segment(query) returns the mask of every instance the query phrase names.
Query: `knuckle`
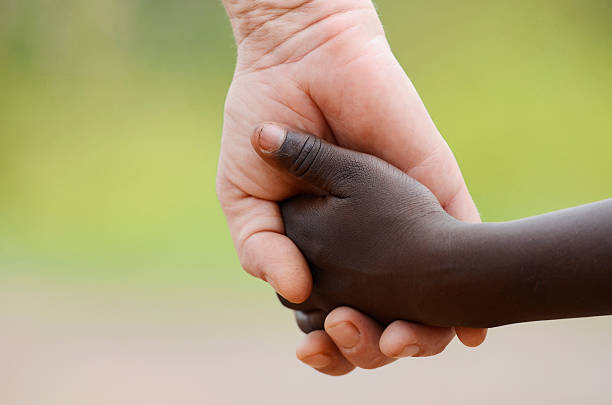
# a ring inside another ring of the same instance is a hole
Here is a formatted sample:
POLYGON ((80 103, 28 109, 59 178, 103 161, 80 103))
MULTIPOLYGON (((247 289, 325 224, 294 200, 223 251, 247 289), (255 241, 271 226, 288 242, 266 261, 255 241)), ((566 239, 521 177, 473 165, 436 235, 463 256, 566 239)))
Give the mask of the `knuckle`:
POLYGON ((245 272, 255 277, 259 277, 259 273, 254 265, 248 255, 244 253, 242 249, 241 250, 239 246, 237 248, 239 261, 240 265, 245 272))
POLYGON ((291 172, 295 174, 298 177, 303 177, 310 171, 318 157, 320 156, 322 148, 322 141, 317 137, 313 136, 309 136, 303 144, 299 152, 295 155, 290 167, 291 172))

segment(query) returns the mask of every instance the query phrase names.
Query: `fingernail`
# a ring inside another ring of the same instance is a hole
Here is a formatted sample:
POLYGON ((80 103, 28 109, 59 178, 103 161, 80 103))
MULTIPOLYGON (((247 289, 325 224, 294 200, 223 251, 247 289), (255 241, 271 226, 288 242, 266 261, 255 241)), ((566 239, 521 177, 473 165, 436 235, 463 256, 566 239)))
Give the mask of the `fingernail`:
POLYGON ((420 351, 420 347, 416 345, 408 345, 404 347, 404 348, 400 353, 393 357, 397 358, 412 357, 413 357, 419 353, 420 351))
POLYGON ((357 345, 360 339, 360 332, 352 323, 348 322, 342 322, 338 324, 327 328, 327 333, 331 336, 335 343, 342 347, 346 349, 350 349, 357 345))
POLYGON ((331 364, 331 357, 327 355, 319 353, 314 355, 309 356, 302 359, 303 362, 316 369, 320 369, 325 367, 331 364))
POLYGON ((259 132, 259 145, 261 149, 268 152, 272 152, 276 151, 280 148, 284 141, 286 134, 285 130, 277 125, 271 124, 264 124, 261 128, 259 132))

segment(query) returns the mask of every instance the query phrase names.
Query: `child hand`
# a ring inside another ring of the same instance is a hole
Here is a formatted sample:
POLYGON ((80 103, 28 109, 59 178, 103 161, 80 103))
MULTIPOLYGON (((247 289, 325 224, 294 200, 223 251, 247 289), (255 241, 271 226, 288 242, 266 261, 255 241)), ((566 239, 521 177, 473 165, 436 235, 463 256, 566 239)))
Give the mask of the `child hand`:
MULTIPOLYGON (((449 224, 456 221, 446 214, 433 194, 424 186, 391 165, 373 156, 348 150, 328 143, 314 136, 287 131, 283 144, 275 150, 265 151, 253 143, 259 155, 272 166, 291 174, 320 193, 316 195, 302 195, 283 202, 281 208, 286 233, 299 247, 310 263, 314 284, 310 298, 304 304, 293 304, 280 298, 284 305, 299 311, 298 324, 306 331, 321 328, 324 315, 338 306, 350 306, 364 312, 383 324, 399 319, 418 321, 426 320, 427 298, 423 292, 430 289, 424 286, 434 278, 447 245, 449 224)), ((266 140, 259 140, 259 145, 266 145, 266 140)))

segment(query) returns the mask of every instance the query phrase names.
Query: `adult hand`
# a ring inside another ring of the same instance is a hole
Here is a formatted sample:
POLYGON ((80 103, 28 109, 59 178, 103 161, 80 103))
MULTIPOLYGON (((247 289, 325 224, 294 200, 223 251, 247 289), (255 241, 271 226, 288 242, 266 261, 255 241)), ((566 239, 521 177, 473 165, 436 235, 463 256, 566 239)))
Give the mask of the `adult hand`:
MULTIPOLYGON (((464 221, 478 221, 479 217, 452 153, 432 122, 415 89, 390 50, 377 14, 370 0, 224 0, 238 45, 238 56, 235 75, 226 100, 223 134, 217 181, 217 191, 243 268, 248 272, 269 282, 277 292, 291 302, 301 303, 309 296, 312 282, 307 263, 297 248, 285 235, 277 202, 304 191, 303 185, 287 175, 280 175, 260 159, 250 146, 249 139, 254 127, 263 121, 278 121, 298 131, 317 134, 327 140, 352 149, 376 155, 404 171, 427 186, 450 214, 464 221)), ((345 374, 355 367, 374 368, 390 363, 395 357, 436 354, 444 349, 454 335, 452 328, 433 328, 401 321, 395 322, 384 331, 379 324, 350 308, 338 308, 329 314, 325 322, 326 332, 316 331, 309 334, 297 352, 298 358, 322 372, 334 375, 345 374)), ((457 334, 466 345, 475 346, 484 341, 485 331, 457 328, 457 334)))

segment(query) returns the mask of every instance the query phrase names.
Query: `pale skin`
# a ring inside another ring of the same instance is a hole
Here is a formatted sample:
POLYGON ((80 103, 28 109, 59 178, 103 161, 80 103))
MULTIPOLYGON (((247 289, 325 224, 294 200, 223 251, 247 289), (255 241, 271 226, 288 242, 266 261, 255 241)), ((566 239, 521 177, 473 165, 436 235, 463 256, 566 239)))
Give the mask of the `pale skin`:
MULTIPOLYGON (((223 0, 231 21, 238 49, 236 72, 226 100, 222 143, 217 178, 217 191, 242 266, 247 272, 268 282, 281 295, 291 302, 300 303, 309 297, 312 281, 307 264, 297 247, 285 235, 278 202, 304 191, 303 186, 290 176, 280 176, 251 149, 250 135, 261 122, 276 121, 302 132, 315 134, 342 146, 378 156, 425 184, 434 194, 448 213, 464 221, 479 221, 479 217, 451 151, 433 123, 410 80, 391 52, 378 17, 370 0, 223 0)), ((371 319, 350 308, 337 308, 326 317, 324 331, 310 332, 297 350, 297 357, 320 372, 332 375, 346 374, 356 367, 372 369, 383 366, 400 357, 428 356, 440 353, 456 334, 467 346, 477 346, 484 340, 487 330, 464 328, 437 328, 401 321, 394 322, 385 329, 371 319)))

